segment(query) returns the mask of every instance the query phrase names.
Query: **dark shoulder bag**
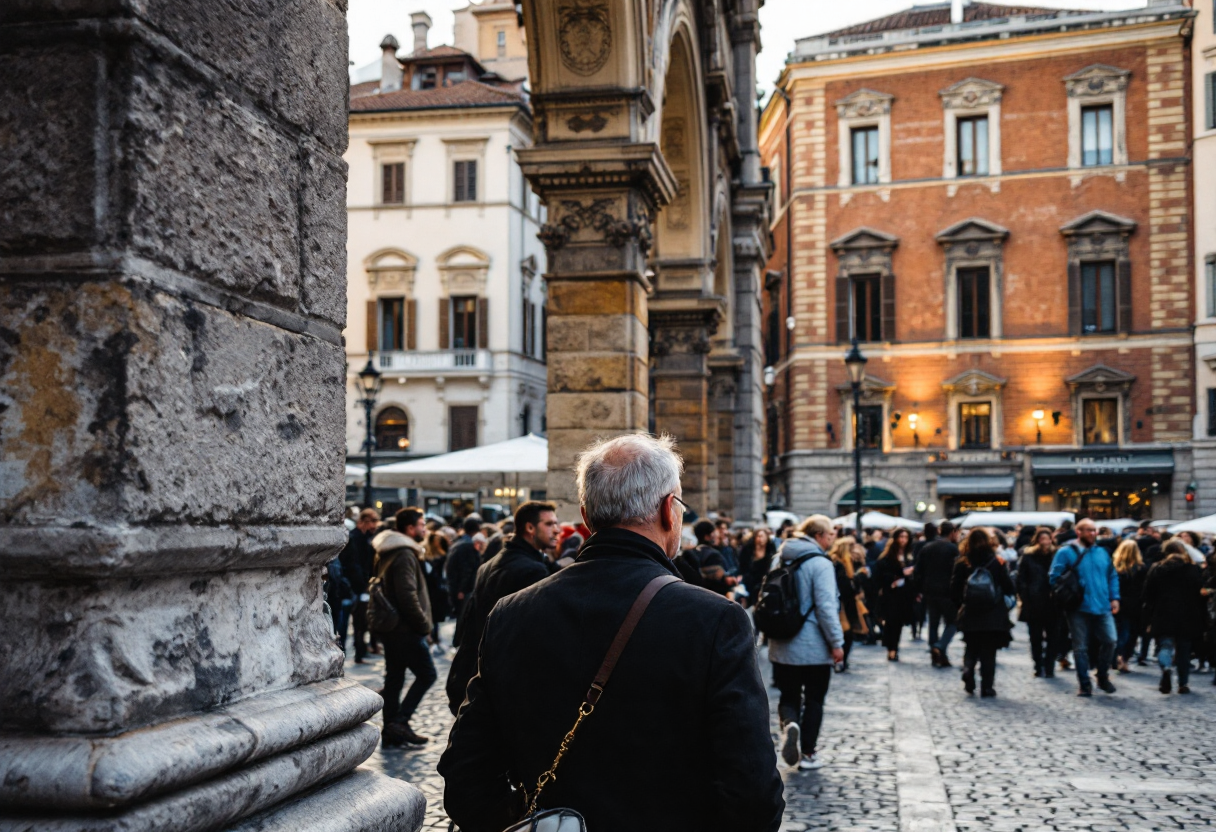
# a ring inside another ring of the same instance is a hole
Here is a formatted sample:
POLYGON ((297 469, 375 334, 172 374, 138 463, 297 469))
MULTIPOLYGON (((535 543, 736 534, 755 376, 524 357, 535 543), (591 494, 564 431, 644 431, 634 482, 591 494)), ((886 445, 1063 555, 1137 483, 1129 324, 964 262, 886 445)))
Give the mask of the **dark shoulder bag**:
POLYGON ((681 579, 671 575, 664 575, 655 578, 646 585, 634 602, 613 641, 580 707, 574 725, 563 739, 551 767, 538 778, 535 791, 531 793, 527 813, 523 819, 507 828, 504 832, 586 832, 585 820, 576 810, 562 808, 538 811, 538 801, 543 788, 555 778, 557 768, 572 743, 577 730, 585 718, 591 715, 604 691, 607 681, 636 627, 655 595, 666 586, 681 579))
MULTIPOLYGON (((1078 572, 1081 564, 1088 550, 1080 552, 1077 561, 1063 571, 1051 590, 1052 601, 1063 611, 1067 613, 1075 613, 1081 606, 1084 599, 1084 589, 1080 581, 1078 572)), ((1076 547, 1069 545, 1073 551, 1077 551, 1076 547)))
POLYGON ((388 633, 397 628, 400 622, 400 614, 385 591, 385 585, 387 581, 387 573, 399 555, 394 555, 385 561, 374 577, 369 581, 368 588, 369 599, 366 614, 367 627, 370 632, 380 634, 388 633))

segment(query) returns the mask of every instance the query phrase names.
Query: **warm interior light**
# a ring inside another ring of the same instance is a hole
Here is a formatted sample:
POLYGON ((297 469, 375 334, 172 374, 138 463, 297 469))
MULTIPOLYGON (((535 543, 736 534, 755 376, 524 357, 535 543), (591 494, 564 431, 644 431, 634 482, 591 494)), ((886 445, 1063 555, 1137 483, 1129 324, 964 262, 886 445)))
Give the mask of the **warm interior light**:
POLYGON ((919 418, 917 413, 912 413, 908 415, 909 424, 911 429, 915 430, 919 418))
POLYGON ((1045 415, 1043 409, 1037 409, 1032 412, 1032 418, 1037 421, 1042 421, 1045 415))

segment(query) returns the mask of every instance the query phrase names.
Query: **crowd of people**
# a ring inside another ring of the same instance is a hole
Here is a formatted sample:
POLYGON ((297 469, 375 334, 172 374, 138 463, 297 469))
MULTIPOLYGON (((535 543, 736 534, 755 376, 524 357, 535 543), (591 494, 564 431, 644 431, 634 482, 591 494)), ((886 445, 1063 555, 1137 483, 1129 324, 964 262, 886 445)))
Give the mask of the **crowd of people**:
MULTIPOLYGON (((966 694, 995 697, 997 654, 1014 640, 1015 620, 1023 623, 1035 677, 1052 678, 1057 670, 1075 672, 1080 696, 1116 692, 1112 677, 1148 664, 1152 652, 1161 673, 1161 693, 1190 693, 1190 674, 1216 666, 1216 556, 1210 543, 1194 533, 1169 534, 1145 522, 1116 535, 1088 518, 1056 528, 1022 527, 1010 530, 928 523, 921 531, 869 529, 861 537, 818 514, 797 525, 743 527, 724 517, 697 519, 684 512, 670 566, 675 575, 747 611, 761 602, 774 569, 786 567, 803 613, 803 623, 792 638, 753 633, 757 645, 767 645, 782 728, 781 757, 803 771, 823 765, 816 748, 832 673, 847 672, 854 645, 883 645, 888 661, 901 662, 901 647, 918 642, 934 668, 952 668, 951 646, 956 634, 964 641, 961 678, 966 694)), ((384 521, 374 509, 363 509, 353 518, 347 547, 327 568, 326 590, 341 648, 352 640, 355 663, 382 651, 385 661, 384 745, 422 744, 430 740, 409 727, 417 706, 437 677, 432 656, 450 648, 453 658, 445 688, 451 712, 457 715, 477 667, 478 651, 490 613, 499 601, 539 582, 581 559, 597 538, 585 524, 561 524, 552 503, 528 502, 500 524, 489 524, 473 513, 453 525, 409 507, 384 521), (457 621, 452 646, 441 645, 439 623, 450 617, 457 621), (415 679, 401 699, 407 669, 415 679), (383 607, 395 613, 386 623, 383 607)))

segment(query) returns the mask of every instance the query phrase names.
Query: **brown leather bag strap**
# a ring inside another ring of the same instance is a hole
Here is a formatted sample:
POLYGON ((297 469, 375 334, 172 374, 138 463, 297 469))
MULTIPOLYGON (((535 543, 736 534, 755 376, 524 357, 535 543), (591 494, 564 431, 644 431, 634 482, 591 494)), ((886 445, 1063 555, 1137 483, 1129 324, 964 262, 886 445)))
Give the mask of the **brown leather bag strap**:
POLYGON ((614 639, 587 693, 585 701, 592 706, 596 705, 610 676, 633 633, 655 595, 666 586, 681 579, 671 575, 663 575, 655 578, 647 584, 635 600, 614 639))

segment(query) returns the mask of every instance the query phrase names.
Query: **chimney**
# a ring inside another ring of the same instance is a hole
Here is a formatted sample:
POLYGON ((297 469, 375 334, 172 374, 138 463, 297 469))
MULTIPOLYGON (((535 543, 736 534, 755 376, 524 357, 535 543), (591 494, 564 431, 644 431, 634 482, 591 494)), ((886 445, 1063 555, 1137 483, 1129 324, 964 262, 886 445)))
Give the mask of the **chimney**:
POLYGON ((952 0, 951 5, 951 24, 961 24, 964 20, 964 0, 952 0))
POLYGON ((403 69, 397 57, 397 51, 400 43, 390 34, 385 37, 380 45, 382 52, 382 60, 380 86, 380 93, 397 91, 402 88, 403 80, 403 69))
POLYGON ((425 12, 417 12, 410 15, 414 36, 414 43, 413 50, 415 54, 427 50, 427 41, 429 30, 432 25, 432 18, 425 12))

